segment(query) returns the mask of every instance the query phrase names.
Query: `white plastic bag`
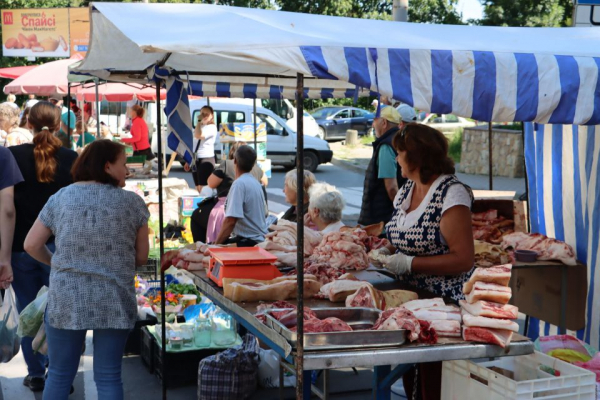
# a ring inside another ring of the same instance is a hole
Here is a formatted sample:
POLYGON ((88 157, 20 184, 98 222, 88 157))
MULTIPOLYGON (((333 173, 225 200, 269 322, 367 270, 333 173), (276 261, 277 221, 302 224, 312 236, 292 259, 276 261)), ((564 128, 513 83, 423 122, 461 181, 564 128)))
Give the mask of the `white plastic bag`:
POLYGON ((14 356, 18 354, 20 345, 20 339, 17 333, 19 321, 19 316, 16 305, 14 290, 10 287, 5 291, 4 300, 0 308, 0 363, 8 363, 14 356))
POLYGON ((21 337, 35 337, 42 324, 46 307, 48 287, 43 286, 39 291, 35 300, 25 307, 20 314, 19 319, 19 326, 18 335, 21 337))
POLYGON ((48 355, 48 346, 46 338, 45 328, 45 324, 43 321, 35 337, 32 342, 32 348, 34 352, 40 353, 44 355, 48 355))
POLYGON ((182 284, 195 284, 192 278, 190 278, 187 274, 172 266, 165 270, 165 274, 169 274, 176 278, 179 283, 182 284))
MULTIPOLYGON (((260 362, 258 374, 260 386, 264 388, 279 388, 279 370, 280 356, 273 350, 259 349, 260 362)), ((296 383, 296 378, 284 369, 284 387, 295 387, 296 383)))

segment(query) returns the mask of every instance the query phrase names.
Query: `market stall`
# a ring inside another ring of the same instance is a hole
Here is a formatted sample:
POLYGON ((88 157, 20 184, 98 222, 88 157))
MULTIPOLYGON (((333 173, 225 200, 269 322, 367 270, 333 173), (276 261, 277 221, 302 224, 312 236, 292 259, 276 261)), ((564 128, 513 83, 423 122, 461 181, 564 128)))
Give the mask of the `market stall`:
MULTIPOLYGON (((438 113, 449 113, 485 121, 528 121, 584 124, 600 112, 584 105, 592 99, 597 100, 600 94, 581 85, 582 97, 573 96, 575 83, 571 76, 598 76, 598 66, 592 59, 596 55, 589 41, 600 41, 598 34, 590 29, 543 29, 418 25, 205 5, 179 5, 99 4, 92 6, 91 17, 93 28, 90 52, 74 72, 119 81, 154 80, 167 86, 168 145, 190 162, 193 157, 191 149, 191 119, 188 106, 188 94, 206 94, 231 95, 234 87, 246 97, 255 97, 263 90, 278 99, 287 94, 296 97, 301 116, 304 97, 353 97, 370 91, 401 100, 418 108, 438 113), (219 27, 223 20, 234 28, 216 37, 210 33, 219 27), (159 32, 148 28, 153 21, 166 27, 159 32), (165 21, 162 17, 166 11, 177 17, 165 21), (208 43, 197 38, 212 37, 208 43), (572 114, 573 106, 581 111, 572 114)), ((294 359, 298 372, 298 397, 303 393, 303 368, 310 357, 303 347, 304 270, 298 267, 297 280, 298 316, 297 320, 298 342, 294 359)), ((297 265, 303 265, 304 227, 300 220, 297 229, 297 265)), ((303 198, 303 167, 298 163, 298 197, 303 198)), ((302 134, 298 134, 298 159, 303 160, 302 134)), ((240 309, 231 307, 237 318, 244 314, 240 309)), ((302 119, 298 119, 298 132, 302 133, 302 119)))

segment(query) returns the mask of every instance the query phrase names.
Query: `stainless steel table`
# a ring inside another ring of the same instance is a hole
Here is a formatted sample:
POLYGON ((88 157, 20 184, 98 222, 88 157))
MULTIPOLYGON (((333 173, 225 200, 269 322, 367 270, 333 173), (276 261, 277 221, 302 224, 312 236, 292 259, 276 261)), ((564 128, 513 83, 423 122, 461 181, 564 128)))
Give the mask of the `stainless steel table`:
MULTIPOLYGON (((310 381, 310 371, 355 367, 374 367, 374 390, 376 399, 389 399, 391 395, 390 386, 415 363, 465 359, 489 358, 530 354, 534 351, 533 343, 523 336, 514 335, 511 343, 505 350, 496 345, 466 342, 460 339, 451 339, 441 338, 437 344, 429 345, 412 343, 396 347, 382 348, 369 348, 368 345, 346 350, 305 350, 303 361, 305 376, 305 398, 309 399, 311 395, 310 381), (392 371, 391 365, 399 365, 392 371)), ((254 316, 258 303, 235 303, 224 297, 223 290, 214 284, 206 275, 204 271, 187 272, 194 280, 199 290, 217 305, 232 315, 244 327, 275 351, 286 361, 293 364, 295 355, 291 346, 283 337, 257 320, 254 316)), ((379 289, 406 289, 400 283, 375 271, 362 271, 357 274, 359 279, 371 282, 379 289)), ((304 306, 314 308, 332 306, 329 301, 323 300, 307 299, 304 306)))

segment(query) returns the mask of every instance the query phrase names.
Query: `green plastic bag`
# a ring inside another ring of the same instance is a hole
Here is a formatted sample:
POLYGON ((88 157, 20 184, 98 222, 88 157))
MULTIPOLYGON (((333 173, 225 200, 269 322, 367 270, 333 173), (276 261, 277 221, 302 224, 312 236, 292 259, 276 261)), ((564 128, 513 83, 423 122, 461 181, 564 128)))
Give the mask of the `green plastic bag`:
POLYGON ((21 337, 35 337, 41 326, 44 318, 44 314, 47 302, 47 297, 48 287, 43 286, 38 293, 35 300, 24 308, 20 314, 19 320, 18 335, 21 337))

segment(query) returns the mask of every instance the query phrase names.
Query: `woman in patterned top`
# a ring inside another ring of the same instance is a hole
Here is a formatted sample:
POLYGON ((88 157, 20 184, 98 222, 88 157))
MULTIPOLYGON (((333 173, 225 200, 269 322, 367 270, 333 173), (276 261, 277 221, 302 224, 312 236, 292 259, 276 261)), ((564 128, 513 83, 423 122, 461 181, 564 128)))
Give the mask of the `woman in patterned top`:
POLYGON ((34 259, 51 266, 50 281, 45 321, 49 355, 49 371, 43 399, 67 399, 80 362, 81 350, 88 330, 94 330, 94 378, 100 399, 123 399, 121 372, 122 356, 127 338, 136 321, 137 313, 134 285, 134 266, 146 263, 148 255, 148 211, 142 198, 135 193, 123 190, 127 173, 125 150, 122 145, 108 140, 97 140, 86 147, 72 167, 73 184, 60 190, 48 200, 25 240, 25 249, 34 259), (44 243, 54 234, 56 249, 53 255, 44 243))
POLYGON ((409 124, 393 138, 393 145, 398 154, 397 161, 408 181, 398 193, 394 201, 395 210, 391 220, 386 226, 387 236, 394 248, 395 254, 382 258, 384 267, 397 274, 400 279, 419 289, 424 289, 436 295, 456 300, 463 299, 462 286, 470 277, 474 264, 474 245, 471 227, 471 208, 473 199, 471 189, 460 182, 455 175, 454 163, 448 156, 448 142, 442 133, 425 125, 409 124))
MULTIPOLYGON (((394 248, 395 254, 383 258, 384 266, 398 275, 399 279, 419 289, 425 290, 435 295, 458 300, 463 298, 462 286, 471 276, 474 264, 474 245, 471 224, 471 209, 473 198, 471 189, 456 179, 454 163, 448 156, 448 141, 442 133, 428 126, 412 123, 405 126, 394 138, 392 143, 398 154, 397 161, 407 182, 398 193, 394 201, 395 210, 391 220, 386 226, 387 236, 394 248)), ((418 375, 413 368, 403 376, 406 393, 417 393, 417 398, 428 400, 441 398, 441 363, 418 364, 418 375)))

